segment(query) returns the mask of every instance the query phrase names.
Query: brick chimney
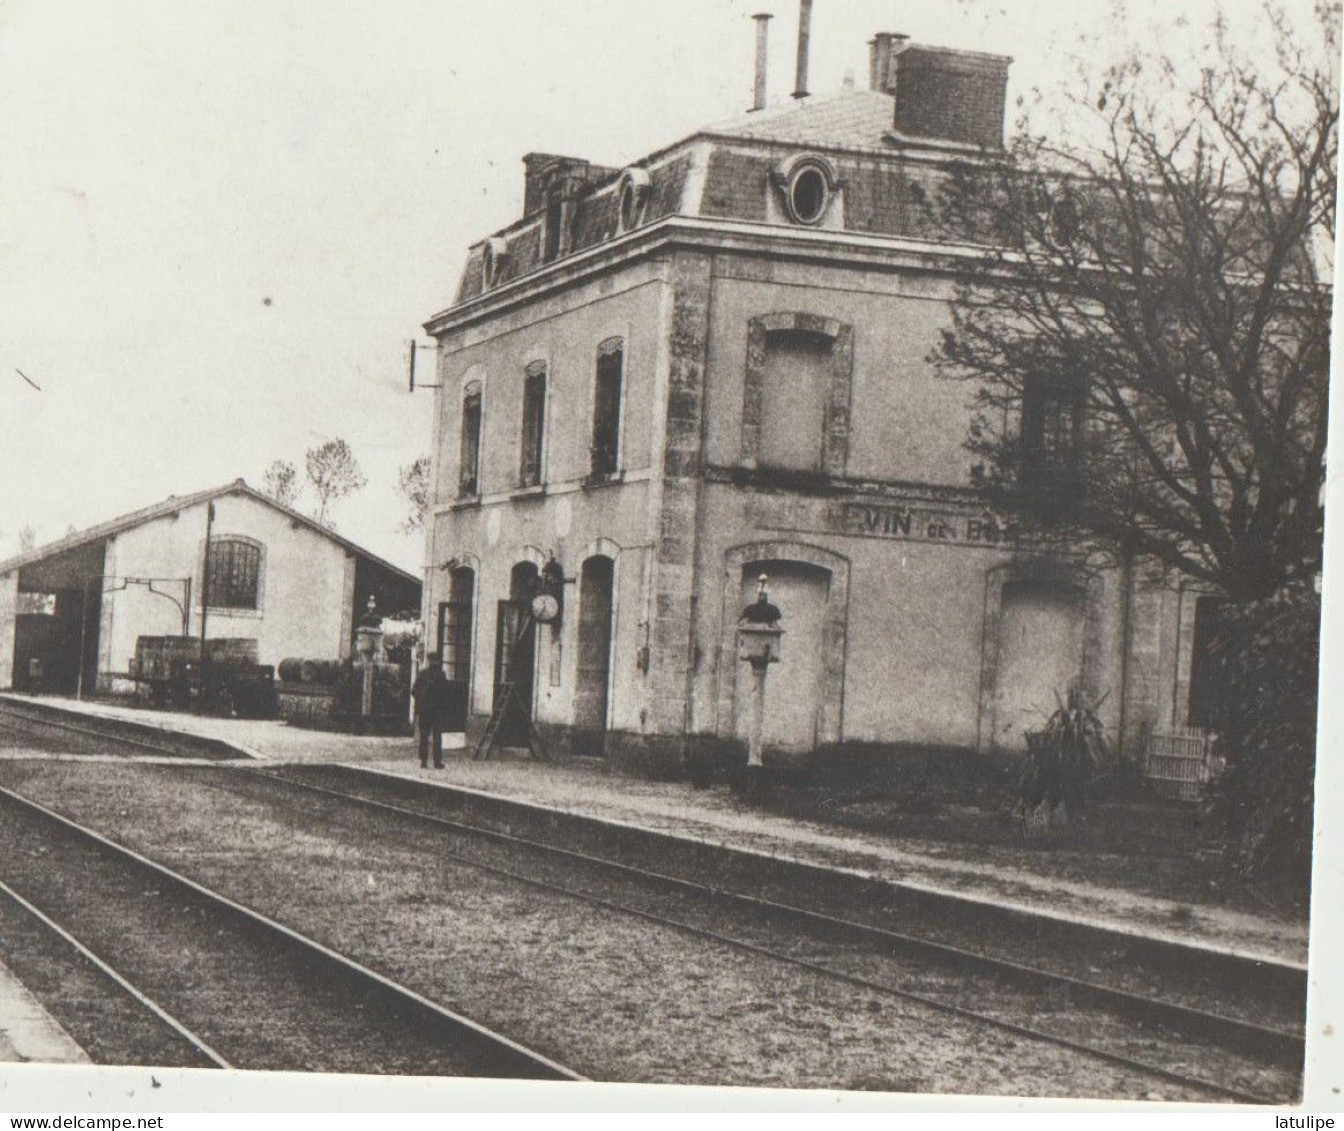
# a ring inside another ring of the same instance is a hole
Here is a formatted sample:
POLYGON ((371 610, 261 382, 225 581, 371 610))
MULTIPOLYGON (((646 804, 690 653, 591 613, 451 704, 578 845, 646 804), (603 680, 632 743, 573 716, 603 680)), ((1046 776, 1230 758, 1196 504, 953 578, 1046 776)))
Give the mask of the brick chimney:
POLYGON ((894 132, 904 138, 951 142, 989 149, 1003 148, 1007 80, 1011 57, 920 45, 909 41, 909 37, 896 33, 878 33, 870 42, 870 87, 895 96, 894 132))

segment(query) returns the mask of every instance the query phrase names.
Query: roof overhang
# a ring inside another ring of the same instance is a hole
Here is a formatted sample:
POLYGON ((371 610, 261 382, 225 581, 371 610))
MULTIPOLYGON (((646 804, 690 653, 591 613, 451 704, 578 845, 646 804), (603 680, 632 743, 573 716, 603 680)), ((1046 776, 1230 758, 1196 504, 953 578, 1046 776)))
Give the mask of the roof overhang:
POLYGON ((715 254, 748 255, 833 266, 955 275, 983 266, 991 249, 982 245, 939 242, 852 232, 783 226, 746 221, 674 215, 544 267, 441 312, 422 324, 426 333, 437 338, 507 312, 642 259, 654 258, 673 250, 686 249, 715 254))

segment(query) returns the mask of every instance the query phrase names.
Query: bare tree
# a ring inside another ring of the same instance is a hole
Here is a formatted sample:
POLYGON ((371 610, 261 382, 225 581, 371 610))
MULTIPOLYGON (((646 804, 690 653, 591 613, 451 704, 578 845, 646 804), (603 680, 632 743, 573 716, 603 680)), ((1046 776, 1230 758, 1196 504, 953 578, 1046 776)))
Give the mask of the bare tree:
POLYGON ((330 516, 331 505, 364 487, 367 482, 348 443, 343 438, 335 438, 307 450, 305 458, 306 471, 318 500, 318 508, 314 518, 321 524, 334 529, 330 516))
POLYGON ((429 456, 422 456, 400 468, 398 474, 398 490, 407 504, 408 512, 401 526, 403 531, 408 532, 422 529, 429 506, 431 485, 430 480, 432 466, 429 456))
POLYGON ((1338 134, 1335 4, 1322 4, 1317 36, 1299 37, 1276 8, 1266 7, 1272 31, 1255 62, 1241 56, 1220 24, 1215 30, 1217 61, 1189 82, 1169 58, 1135 56, 1108 71, 1099 85, 1077 85, 1070 119, 1089 127, 1053 143, 1025 133, 1001 163, 968 164, 951 179, 939 220, 988 250, 956 294, 952 320, 932 358, 946 374, 969 382, 976 411, 967 437, 974 479, 991 505, 1017 517, 1023 540, 1091 547, 1106 560, 1154 560, 1226 596, 1215 647, 1224 699, 1216 722, 1229 768, 1214 789, 1214 812, 1229 862, 1273 880, 1276 890, 1304 892, 1311 864, 1319 599, 1313 584, 1321 569, 1330 315, 1338 134))
POLYGON ((297 505, 300 486, 297 469, 291 461, 277 459, 270 463, 263 474, 262 491, 283 506, 293 508, 297 505))
POLYGON ((1337 87, 1328 65, 1334 42, 1331 12, 1322 13, 1327 42, 1318 64, 1280 14, 1273 13, 1275 65, 1248 62, 1221 36, 1218 63, 1187 84, 1168 59, 1135 57, 1109 71, 1100 86, 1078 90, 1074 109, 1090 117, 1093 142, 1022 136, 1003 163, 965 167, 949 183, 942 220, 994 247, 961 289, 934 360, 949 375, 971 382, 977 411, 966 443, 977 459, 972 475, 991 503, 1020 515, 1027 532, 1059 531, 1111 553, 1152 558, 1239 600, 1254 600, 1320 568, 1331 293, 1321 280, 1333 242, 1338 128, 1337 87))

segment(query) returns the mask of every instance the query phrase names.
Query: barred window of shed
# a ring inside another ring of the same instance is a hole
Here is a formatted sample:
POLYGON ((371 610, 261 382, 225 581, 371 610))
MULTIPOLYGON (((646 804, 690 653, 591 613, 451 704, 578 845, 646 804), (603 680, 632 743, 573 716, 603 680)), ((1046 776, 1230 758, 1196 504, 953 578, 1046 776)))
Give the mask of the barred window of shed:
POLYGON ((212 539, 209 549, 209 562, 208 605, 217 608, 254 609, 258 608, 260 548, 252 542, 234 538, 212 539))

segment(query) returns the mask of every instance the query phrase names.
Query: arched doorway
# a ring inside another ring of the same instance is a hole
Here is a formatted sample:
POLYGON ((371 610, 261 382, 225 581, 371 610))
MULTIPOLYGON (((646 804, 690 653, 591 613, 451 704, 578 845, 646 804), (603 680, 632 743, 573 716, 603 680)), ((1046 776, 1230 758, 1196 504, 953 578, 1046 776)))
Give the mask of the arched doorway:
POLYGON ((1002 587, 997 674, 995 685, 993 747, 1001 751, 1024 751, 1026 731, 1041 729, 1060 702, 1065 702, 1070 683, 1081 677, 1083 662, 1084 618, 1084 591, 1059 581, 1020 580, 1007 582, 1002 587))
POLYGON ((574 724, 578 733, 575 753, 599 756, 603 753, 610 695, 611 653, 613 618, 615 561, 606 555, 594 555, 583 562, 580 578, 577 667, 574 724))
POLYGON ((449 716, 445 728, 452 731, 464 731, 469 710, 473 644, 475 587, 475 572, 470 566, 460 566, 452 570, 447 601, 440 604, 437 634, 437 647, 445 675, 449 683, 449 716))
MULTIPOLYGON (((771 601, 784 611, 780 661, 770 667, 767 679, 763 739, 765 750, 788 754, 807 754, 816 748, 828 681, 826 631, 832 572, 818 565, 788 560, 759 560, 745 563, 741 569, 738 610, 755 600, 759 575, 768 575, 771 601)), ((734 700, 734 734, 745 742, 750 735, 752 680, 738 675, 734 700)))
POLYGON ((534 562, 518 562, 511 571, 509 597, 498 602, 497 615, 493 709, 505 707, 496 741, 503 745, 527 745, 533 712, 536 659, 536 626, 530 615, 529 604, 538 587, 540 571, 534 562))

